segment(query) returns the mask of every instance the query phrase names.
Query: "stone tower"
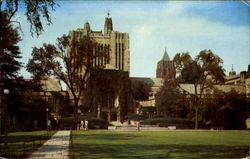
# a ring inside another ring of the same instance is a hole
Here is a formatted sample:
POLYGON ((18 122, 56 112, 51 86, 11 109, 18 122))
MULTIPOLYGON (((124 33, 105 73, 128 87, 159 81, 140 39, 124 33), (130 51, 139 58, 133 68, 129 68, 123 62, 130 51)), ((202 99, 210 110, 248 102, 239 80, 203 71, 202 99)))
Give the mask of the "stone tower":
POLYGON ((104 34, 109 34, 113 31, 113 27, 112 20, 109 16, 109 14, 108 12, 108 17, 105 18, 104 32, 104 34))
POLYGON ((157 78, 170 79, 174 78, 175 74, 175 70, 173 61, 171 61, 166 50, 166 48, 163 56, 163 57, 157 64, 156 76, 157 78))
POLYGON ((107 16, 105 19, 104 28, 104 32, 100 31, 92 31, 88 22, 84 23, 84 28, 79 28, 75 30, 70 31, 69 34, 70 37, 78 38, 82 36, 86 36, 87 35, 98 43, 98 47, 97 49, 103 50, 104 53, 107 48, 109 51, 108 55, 104 57, 102 56, 98 56, 100 57, 94 59, 94 66, 104 66, 104 68, 106 68, 116 70, 123 70, 121 71, 129 72, 130 66, 130 61, 129 40, 129 34, 127 33, 123 33, 116 31, 113 30, 112 18, 110 17, 109 16, 109 12, 107 16))

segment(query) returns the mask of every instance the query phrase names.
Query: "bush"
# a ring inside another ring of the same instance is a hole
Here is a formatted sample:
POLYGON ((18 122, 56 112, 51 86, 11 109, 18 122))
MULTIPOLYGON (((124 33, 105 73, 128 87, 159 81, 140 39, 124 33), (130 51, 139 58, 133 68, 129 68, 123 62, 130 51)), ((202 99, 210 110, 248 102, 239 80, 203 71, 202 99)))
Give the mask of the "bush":
POLYGON ((148 118, 149 117, 145 115, 141 115, 133 114, 132 115, 128 115, 126 118, 126 120, 144 120, 148 118))
MULTIPOLYGON (((100 119, 93 117, 85 116, 81 116, 80 115, 79 120, 83 120, 84 121, 85 119, 88 120, 88 128, 91 129, 107 129, 108 127, 108 122, 106 120, 100 119)), ((61 119, 60 126, 61 129, 76 129, 76 124, 75 117, 71 116, 72 117, 65 117, 61 119)))
POLYGON ((61 118, 60 123, 59 129, 75 129, 76 128, 75 123, 75 117, 71 116, 67 116, 69 117, 65 117, 61 118))
POLYGON ((194 127, 194 122, 188 119, 178 118, 155 118, 151 119, 148 119, 140 123, 143 125, 159 125, 160 127, 175 126, 176 126, 177 129, 193 129, 194 127))

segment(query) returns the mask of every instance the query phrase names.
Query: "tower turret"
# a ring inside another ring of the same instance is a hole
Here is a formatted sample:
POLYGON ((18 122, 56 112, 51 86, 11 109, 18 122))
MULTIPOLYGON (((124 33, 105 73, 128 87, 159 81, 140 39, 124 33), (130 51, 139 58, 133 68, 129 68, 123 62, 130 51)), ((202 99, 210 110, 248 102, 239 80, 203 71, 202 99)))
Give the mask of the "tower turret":
POLYGON ((161 78, 165 79, 165 80, 174 78, 175 76, 175 72, 174 65, 173 61, 171 61, 167 52, 166 47, 164 53, 164 54, 162 59, 157 63, 156 76, 157 78, 161 78))
POLYGON ((107 13, 108 17, 105 18, 104 32, 104 34, 110 34, 113 29, 112 18, 108 16, 111 14, 109 12, 107 13))
POLYGON ((89 33, 91 31, 90 26, 90 25, 87 21, 84 25, 84 30, 88 31, 86 32, 89 33))
POLYGON ((162 59, 164 61, 170 61, 169 55, 168 54, 166 49, 165 47, 165 51, 162 59))

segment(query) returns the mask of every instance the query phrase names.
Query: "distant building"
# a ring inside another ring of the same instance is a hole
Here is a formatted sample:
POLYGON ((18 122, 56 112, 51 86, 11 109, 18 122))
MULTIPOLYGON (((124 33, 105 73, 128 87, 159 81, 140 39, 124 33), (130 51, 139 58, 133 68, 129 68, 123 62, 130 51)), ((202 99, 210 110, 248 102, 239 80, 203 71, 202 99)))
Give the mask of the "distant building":
POLYGON ((173 61, 171 61, 167 52, 165 48, 165 50, 164 55, 162 59, 158 62, 157 67, 156 74, 156 78, 170 79, 174 78, 175 74, 175 70, 173 61))
MULTIPOLYGON (((134 77, 130 78, 132 83, 137 81, 144 82, 150 85, 151 89, 150 96, 148 100, 143 100, 137 101, 138 104, 140 108, 150 116, 156 114, 155 96, 157 92, 159 92, 164 83, 164 80, 169 78, 163 78, 164 72, 162 67, 165 59, 166 62, 169 58, 166 52, 166 50, 163 57, 163 58, 158 64, 157 69, 157 73, 158 77, 156 78, 142 78, 134 77), (149 113, 151 112, 152 114, 149 113)), ((242 94, 246 94, 247 97, 250 98, 250 64, 248 67, 248 71, 243 71, 239 74, 235 74, 237 73, 232 69, 232 70, 229 74, 229 76, 226 76, 225 79, 226 81, 224 85, 214 85, 214 89, 215 88, 224 92, 231 92, 229 91, 234 90, 237 92, 242 94)), ((181 83, 180 86, 182 89, 191 94, 195 94, 195 90, 193 85, 191 84, 181 83)), ((205 94, 212 94, 214 90, 212 89, 206 89, 205 94)), ((198 95, 200 89, 198 87, 198 95)))
POLYGON ((48 77, 45 79, 40 81, 41 86, 42 84, 41 91, 35 92, 32 93, 38 96, 39 96, 51 105, 50 115, 58 119, 60 119, 59 112, 61 108, 62 105, 65 104, 67 105, 69 102, 69 95, 68 91, 63 90, 61 84, 58 80, 48 77))
POLYGON ((246 88, 245 89, 246 93, 245 91, 247 97, 250 98, 250 63, 248 66, 248 71, 243 71, 239 73, 241 74, 236 74, 236 72, 232 70, 233 71, 229 72, 229 75, 225 77, 226 81, 225 84, 230 85, 238 86, 242 86, 246 88))
MULTIPOLYGON (((113 25, 111 16, 110 18, 108 12, 108 17, 105 18, 104 31, 105 32, 99 31, 95 31, 91 30, 91 28, 89 22, 84 23, 84 28, 79 28, 75 30, 73 30, 69 32, 69 36, 72 38, 76 38, 76 39, 83 36, 88 36, 94 40, 98 43, 97 49, 101 50, 101 55, 96 56, 96 57, 93 62, 96 67, 98 66, 111 67, 115 70, 120 70, 124 71, 129 72, 130 66, 130 61, 129 40, 129 34, 127 33, 123 33, 116 31, 113 30, 113 25), (108 49, 108 54, 104 54, 108 49)), ((95 54, 95 52, 92 53, 95 54)))

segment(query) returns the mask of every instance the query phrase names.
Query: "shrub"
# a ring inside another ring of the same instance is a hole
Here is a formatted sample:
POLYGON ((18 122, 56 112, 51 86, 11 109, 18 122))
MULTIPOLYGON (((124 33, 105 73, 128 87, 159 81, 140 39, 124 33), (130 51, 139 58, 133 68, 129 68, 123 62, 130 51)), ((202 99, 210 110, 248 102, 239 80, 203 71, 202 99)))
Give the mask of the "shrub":
MULTIPOLYGON (((84 116, 83 115, 79 117, 79 120, 83 120, 84 121, 85 119, 88 120, 88 128, 91 129, 107 129, 108 127, 108 122, 106 120, 95 118, 96 117, 84 116)), ((75 129, 76 127, 75 117, 71 116, 72 117, 65 117, 61 119, 60 126, 61 129, 65 129, 65 128, 67 129, 72 128, 70 129, 75 129)))
POLYGON ((175 126, 176 126, 177 129, 193 129, 194 127, 194 122, 188 119, 178 118, 155 118, 151 119, 148 119, 140 123, 143 125, 159 125, 160 127, 175 126))
POLYGON ((133 115, 128 115, 126 118, 126 120, 144 120, 148 118, 146 115, 142 115, 132 114, 133 115))

